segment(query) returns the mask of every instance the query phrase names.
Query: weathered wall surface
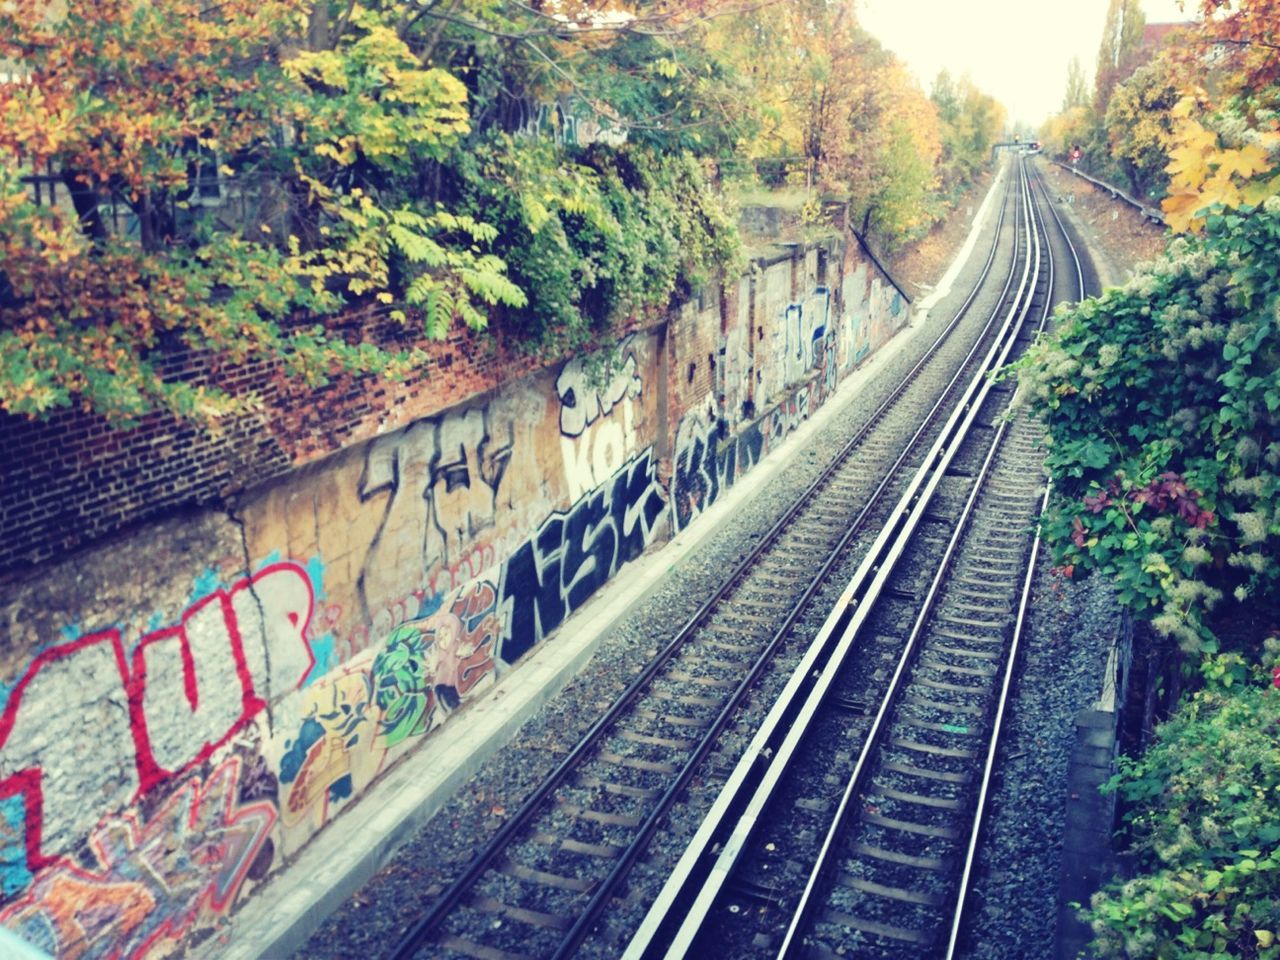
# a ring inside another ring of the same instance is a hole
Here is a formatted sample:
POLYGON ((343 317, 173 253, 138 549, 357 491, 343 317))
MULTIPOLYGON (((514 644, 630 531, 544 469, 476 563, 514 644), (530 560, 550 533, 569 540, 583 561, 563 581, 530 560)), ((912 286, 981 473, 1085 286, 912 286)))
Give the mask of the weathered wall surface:
POLYGON ((851 250, 833 244, 761 265, 738 283, 734 296, 726 297, 715 390, 682 404, 674 446, 674 469, 670 484, 673 527, 683 529, 825 401, 843 377, 906 322, 907 308, 899 293, 851 250))
MULTIPOLYGON (((204 935, 407 751, 426 749, 467 718, 464 709, 640 553, 689 524, 825 399, 840 379, 905 321, 904 304, 854 254, 835 242, 756 266, 748 277, 704 292, 656 328, 634 332, 618 343, 611 375, 602 378, 583 357, 520 374, 485 392, 455 386, 434 409, 416 392, 410 411, 391 416, 381 401, 346 422, 365 424, 337 451, 317 459, 294 444, 289 471, 272 471, 217 510, 199 506, 130 528, 139 496, 126 488, 111 538, 9 575, 0 589, 0 923, 60 957, 160 957, 204 935)), ((150 464, 143 457, 134 468, 137 489, 145 489, 150 464)), ((104 437, 133 450, 133 437, 104 437)))

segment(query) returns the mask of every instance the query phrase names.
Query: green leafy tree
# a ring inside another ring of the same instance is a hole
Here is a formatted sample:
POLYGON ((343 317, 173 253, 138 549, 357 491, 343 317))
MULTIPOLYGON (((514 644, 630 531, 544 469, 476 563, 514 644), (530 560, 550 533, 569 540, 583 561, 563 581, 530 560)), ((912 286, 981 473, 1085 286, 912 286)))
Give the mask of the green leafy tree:
POLYGON ((1131 74, 1141 62, 1141 44, 1145 19, 1139 0, 1110 0, 1096 64, 1095 75, 1094 110, 1098 116, 1105 116, 1114 88, 1131 74))
MULTIPOLYGON (((211 420, 253 405, 255 397, 219 387, 216 370, 264 359, 311 384, 340 371, 420 376, 421 352, 356 341, 342 315, 373 305, 408 328, 397 344, 495 324, 533 348, 574 349, 604 337, 612 324, 665 306, 734 261, 735 231, 713 186, 718 161, 739 155, 807 158, 810 183, 844 196, 893 243, 925 229, 942 208, 932 189, 942 171, 938 113, 895 60, 858 26, 852 3, 751 4, 745 0, 519 3, 504 0, 341 0, 228 0, 210 7, 195 0, 105 0, 49 17, 45 0, 13 0, 0 8, 0 59, 16 65, 23 82, 0 85, 0 411, 37 416, 74 404, 126 421, 158 407, 182 417, 211 420), (36 204, 26 180, 50 170, 65 202, 36 204), (174 352, 209 357, 208 369, 193 377, 170 373, 174 352)), ((998 110, 966 85, 951 142, 950 191, 978 169, 998 110)))
POLYGON ((551 142, 516 144, 508 135, 495 134, 467 158, 459 158, 453 171, 464 209, 482 212, 499 227, 494 246, 510 267, 512 279, 524 288, 539 291, 524 307, 506 312, 503 326, 521 335, 528 345, 576 349, 590 345, 615 322, 686 295, 722 268, 732 269, 738 252, 736 231, 693 159, 686 155, 664 157, 643 146, 588 152, 572 162, 551 142))
POLYGON ((1087 107, 1090 101, 1089 93, 1082 66, 1078 57, 1073 57, 1068 67, 1067 83, 1062 106, 1062 112, 1065 113, 1076 108, 1087 107))
POLYGON ((1132 192, 1139 196, 1162 197, 1169 181, 1166 173, 1171 145, 1172 123, 1171 111, 1180 98, 1171 62, 1160 57, 1140 68, 1115 88, 1105 118, 1110 156, 1122 170, 1132 192))
POLYGON ((936 78, 930 96, 937 109, 940 123, 941 151, 939 162, 939 174, 944 191, 954 198, 990 161, 991 146, 1001 138, 1005 122, 1005 111, 992 97, 980 91, 967 76, 956 82, 945 69, 936 78))
POLYGON ((290 42, 311 7, 300 0, 230 0, 210 8, 190 0, 143 4, 120 0, 69 6, 64 17, 46 17, 46 4, 24 0, 0 8, 0 54, 16 65, 24 80, 0 88, 0 409, 34 416, 73 402, 126 421, 159 405, 181 416, 208 419, 239 409, 253 398, 164 373, 166 356, 174 345, 234 364, 269 357, 309 382, 321 382, 335 369, 406 374, 415 357, 332 336, 305 318, 333 314, 360 298, 431 305, 429 290, 444 291, 451 309, 428 315, 427 332, 439 336, 455 315, 477 326, 485 320, 475 303, 521 305, 525 295, 504 279, 502 262, 480 250, 492 231, 437 209, 417 210, 392 188, 420 164, 443 157, 468 130, 465 89, 444 71, 425 67, 379 15, 351 6, 346 31, 330 51, 300 50, 290 42), (35 204, 20 176, 48 169, 65 184, 71 204, 35 204), (203 206, 198 192, 213 179, 231 203, 203 206))

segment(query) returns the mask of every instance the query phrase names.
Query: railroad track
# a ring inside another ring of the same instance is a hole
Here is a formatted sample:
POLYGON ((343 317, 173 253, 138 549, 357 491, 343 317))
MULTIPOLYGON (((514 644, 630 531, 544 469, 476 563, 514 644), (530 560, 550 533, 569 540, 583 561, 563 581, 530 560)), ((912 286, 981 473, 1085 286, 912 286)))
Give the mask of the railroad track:
MULTIPOLYGON (((854 577, 708 815, 624 955, 629 960, 661 956, 951 957, 957 946, 1018 648, 1038 543, 1029 531, 1047 496, 1033 422, 1001 415, 1013 399, 1011 386, 976 383, 967 417, 959 410, 900 505, 897 529, 887 528, 854 577)), ((1049 232, 1025 182, 1028 211, 1022 242, 1024 279, 1008 308, 1005 336, 990 354, 993 369, 1045 323, 1054 300, 1055 266, 1049 232)), ((1059 220, 1060 243, 1071 253, 1077 290, 1083 290, 1079 261, 1059 220)))
MULTIPOLYGON (((927 353, 799 501, 770 529, 714 596, 699 609, 453 883, 408 932, 390 956, 402 960, 419 955, 497 958, 570 956, 580 946, 694 776, 712 777, 704 763, 761 675, 793 637, 832 569, 854 549, 858 538, 888 518, 896 495, 909 481, 989 351, 1001 311, 997 308, 966 341, 955 334, 993 268, 1008 209, 1025 210, 1025 199, 1011 179, 982 277, 927 353)), ((1016 258, 1004 283, 1003 299, 1016 283, 1016 258)))

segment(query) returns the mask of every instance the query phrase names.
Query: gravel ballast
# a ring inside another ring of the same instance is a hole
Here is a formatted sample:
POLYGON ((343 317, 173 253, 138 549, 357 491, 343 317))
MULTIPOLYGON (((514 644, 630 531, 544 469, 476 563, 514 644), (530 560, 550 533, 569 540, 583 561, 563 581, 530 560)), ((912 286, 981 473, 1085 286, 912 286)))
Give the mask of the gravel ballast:
POLYGON ((1120 612, 1108 584, 1096 577, 1076 584, 1052 570, 1050 561, 1041 554, 1016 701, 1006 722, 999 787, 993 795, 971 917, 971 957, 988 960, 1052 957, 1068 789, 1067 770, 1074 741, 1076 712, 1089 708, 1099 698, 1111 643, 1121 634, 1120 612))

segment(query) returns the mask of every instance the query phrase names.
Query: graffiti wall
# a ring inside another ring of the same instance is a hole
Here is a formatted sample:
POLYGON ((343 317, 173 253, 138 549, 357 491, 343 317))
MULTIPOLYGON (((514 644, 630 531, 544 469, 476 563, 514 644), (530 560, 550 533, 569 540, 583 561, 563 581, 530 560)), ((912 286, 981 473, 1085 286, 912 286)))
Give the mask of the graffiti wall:
POLYGON ((274 775, 262 758, 270 702, 315 680, 317 667, 316 594, 324 589, 308 564, 274 559, 242 572, 239 532, 227 518, 203 514, 159 523, 137 536, 45 569, 21 589, 6 589, 1 607, 9 641, 24 640, 23 648, 7 643, 0 729, 0 852, 1 923, 56 956, 105 957, 165 955, 196 926, 226 913, 243 890, 265 877, 275 861, 278 823, 274 775), (163 576, 175 566, 187 575, 163 576))
POLYGON ((850 370, 888 340, 907 320, 907 305, 896 289, 875 274, 874 268, 864 262, 860 262, 844 275, 840 290, 844 308, 838 320, 841 327, 838 338, 838 363, 841 374, 850 370))
POLYGON ((849 252, 822 271, 810 251, 768 265, 667 319, 666 327, 630 334, 599 355, 574 357, 467 402, 363 441, 240 496, 225 512, 203 510, 168 517, 0 586, 0 923, 57 957, 162 957, 180 952, 194 931, 216 925, 405 754, 448 734, 454 720, 640 554, 691 523, 829 397, 840 377, 896 330, 906 311, 849 252))
POLYGON ((810 250, 801 255, 768 264, 739 286, 736 321, 722 338, 723 376, 717 395, 693 407, 679 420, 674 447, 674 466, 671 484, 672 520, 676 530, 684 529, 740 477, 771 451, 830 396, 842 378, 907 323, 907 306, 900 294, 848 248, 835 268, 826 265, 827 251, 810 250))

